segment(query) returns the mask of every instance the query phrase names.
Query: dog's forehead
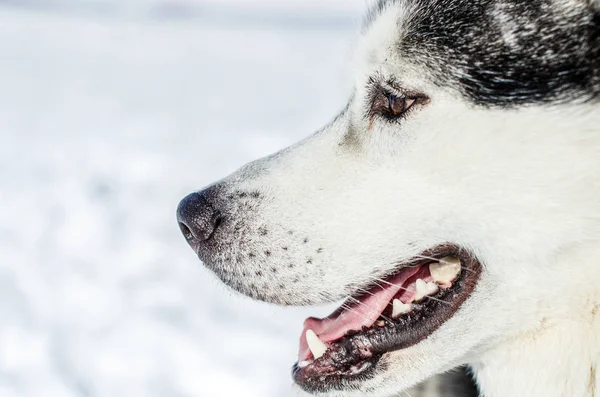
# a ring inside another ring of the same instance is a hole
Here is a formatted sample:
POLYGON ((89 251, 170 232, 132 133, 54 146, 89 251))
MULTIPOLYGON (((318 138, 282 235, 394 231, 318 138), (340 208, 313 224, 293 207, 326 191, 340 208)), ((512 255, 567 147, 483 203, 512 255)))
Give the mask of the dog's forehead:
MULTIPOLYGON (((383 69, 390 73, 415 72, 434 85, 457 91, 473 104, 487 106, 512 106, 593 100, 600 98, 600 13, 590 0, 479 0, 381 0, 372 9, 366 22, 363 37, 357 52, 357 69, 364 75, 383 69)), ((406 76, 395 76, 400 81, 406 76)))
POLYGON ((357 87, 357 92, 366 93, 365 89, 369 80, 393 80, 407 89, 418 89, 424 81, 422 70, 415 68, 410 59, 404 57, 399 50, 400 44, 406 31, 404 24, 410 16, 410 11, 400 3, 390 3, 378 10, 376 16, 371 12, 373 20, 369 22, 368 27, 364 29, 363 34, 355 52, 354 68, 357 87))
POLYGON ((357 47, 356 56, 357 67, 363 72, 367 72, 388 62, 390 57, 395 57, 397 54, 397 48, 402 32, 402 22, 405 18, 406 10, 400 6, 390 6, 379 11, 376 18, 370 23, 357 47))

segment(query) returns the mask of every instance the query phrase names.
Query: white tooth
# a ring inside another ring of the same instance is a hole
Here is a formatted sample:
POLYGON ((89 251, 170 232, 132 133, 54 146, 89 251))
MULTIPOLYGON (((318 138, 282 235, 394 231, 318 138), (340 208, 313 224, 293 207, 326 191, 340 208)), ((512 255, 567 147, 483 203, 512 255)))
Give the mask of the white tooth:
POLYGON ((393 309, 392 318, 396 318, 401 315, 409 312, 413 309, 411 304, 403 304, 400 300, 396 299, 393 302, 393 309))
POLYGON ((421 279, 416 280, 416 292, 414 298, 415 301, 418 302, 422 300, 427 296, 435 294, 439 289, 438 285, 434 282, 427 283, 421 279))
POLYGON ((327 345, 321 341, 314 331, 308 330, 306 333, 306 339, 309 347, 313 355, 315 360, 319 359, 326 353, 327 349, 327 345))
POLYGON ((441 259, 439 263, 433 263, 429 266, 431 275, 433 279, 436 283, 443 284, 449 284, 457 279, 461 272, 461 263, 459 259, 455 257, 446 257, 441 259))
POLYGON ((298 367, 302 369, 302 368, 306 368, 310 363, 309 361, 303 361, 298 363, 298 367))

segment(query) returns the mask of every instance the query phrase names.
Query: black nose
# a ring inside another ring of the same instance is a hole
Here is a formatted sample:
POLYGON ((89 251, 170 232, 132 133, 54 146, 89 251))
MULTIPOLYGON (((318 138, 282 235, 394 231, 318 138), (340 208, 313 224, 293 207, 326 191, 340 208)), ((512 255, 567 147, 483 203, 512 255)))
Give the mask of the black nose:
POLYGON ((210 189, 191 194, 182 200, 178 207, 177 213, 177 217, 181 231, 190 244, 205 242, 211 238, 222 222, 222 218, 211 199, 211 191, 210 189))

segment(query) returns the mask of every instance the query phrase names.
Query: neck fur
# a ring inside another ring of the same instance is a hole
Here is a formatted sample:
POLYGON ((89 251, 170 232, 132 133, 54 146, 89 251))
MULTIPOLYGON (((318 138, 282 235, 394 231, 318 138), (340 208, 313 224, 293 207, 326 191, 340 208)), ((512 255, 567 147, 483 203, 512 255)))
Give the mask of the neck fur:
POLYGON ((480 360, 472 365, 480 389, 485 397, 508 397, 517 396, 540 397, 600 397, 600 306, 595 302, 586 307, 587 316, 557 320, 548 320, 541 323, 539 329, 502 345, 482 356, 480 360))

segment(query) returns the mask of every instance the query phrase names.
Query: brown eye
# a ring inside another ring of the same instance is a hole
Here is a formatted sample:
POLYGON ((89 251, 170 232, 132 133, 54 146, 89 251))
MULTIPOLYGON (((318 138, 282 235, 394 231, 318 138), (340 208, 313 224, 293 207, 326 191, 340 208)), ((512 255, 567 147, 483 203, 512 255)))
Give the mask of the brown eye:
POLYGON ((368 116, 372 119, 376 117, 391 121, 400 121, 406 117, 411 111, 413 107, 418 107, 418 105, 425 105, 430 102, 429 98, 424 94, 416 92, 394 93, 390 90, 380 86, 376 86, 371 89, 367 98, 369 107, 368 116))
POLYGON ((405 96, 399 96, 392 94, 388 94, 388 110, 391 118, 397 118, 401 116, 413 106, 416 102, 416 98, 408 98, 405 96))

